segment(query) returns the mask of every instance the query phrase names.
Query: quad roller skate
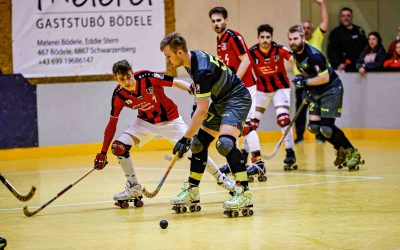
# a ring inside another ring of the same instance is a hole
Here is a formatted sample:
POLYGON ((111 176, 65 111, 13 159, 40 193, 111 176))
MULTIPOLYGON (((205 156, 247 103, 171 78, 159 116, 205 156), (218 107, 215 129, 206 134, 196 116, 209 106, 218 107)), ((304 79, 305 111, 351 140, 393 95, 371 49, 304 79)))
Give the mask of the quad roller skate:
POLYGON ((129 202, 133 203, 135 207, 142 207, 144 204, 142 200, 143 196, 142 195, 142 188, 140 184, 133 185, 132 187, 128 181, 125 190, 118 194, 114 195, 114 200, 116 201, 114 205, 124 209, 129 208, 129 202))
POLYGON ((200 203, 200 199, 198 187, 189 187, 189 183, 184 181, 184 185, 181 192, 177 196, 172 199, 171 200, 171 204, 173 205, 172 210, 173 210, 177 213, 184 213, 188 211, 193 212, 198 212, 201 210, 201 206, 198 204, 200 203))
POLYGON ((251 164, 247 169, 248 181, 250 182, 254 182, 254 176, 257 176, 257 178, 259 182, 263 182, 267 181, 266 170, 264 164, 265 163, 261 160, 259 160, 251 164))
POLYGON ((347 150, 342 147, 340 147, 339 150, 336 151, 336 158, 334 162, 334 165, 338 167, 338 169, 342 169, 346 160, 347 150))
POLYGON ((220 187, 221 187, 228 190, 228 191, 233 192, 235 188, 236 183, 235 182, 235 181, 229 178, 223 173, 219 176, 217 183, 220 187))
POLYGON ((348 167, 349 171, 358 171, 359 169, 359 165, 361 165, 365 164, 365 162, 362 158, 361 160, 361 156, 357 149, 353 148, 350 148, 346 150, 347 152, 345 162, 342 164, 346 167, 348 167))
POLYGON ((286 150, 286 156, 284 160, 284 171, 298 170, 297 169, 298 167, 296 163, 296 159, 295 154, 293 150, 294 149, 289 148, 287 149, 286 150))
POLYGON ((224 214, 228 216, 230 218, 234 218, 238 217, 240 213, 244 216, 252 216, 254 212, 251 208, 253 207, 252 198, 252 193, 248 190, 245 191, 243 186, 236 186, 235 188, 235 192, 233 196, 230 200, 224 202, 223 204, 224 210, 225 208, 224 214))

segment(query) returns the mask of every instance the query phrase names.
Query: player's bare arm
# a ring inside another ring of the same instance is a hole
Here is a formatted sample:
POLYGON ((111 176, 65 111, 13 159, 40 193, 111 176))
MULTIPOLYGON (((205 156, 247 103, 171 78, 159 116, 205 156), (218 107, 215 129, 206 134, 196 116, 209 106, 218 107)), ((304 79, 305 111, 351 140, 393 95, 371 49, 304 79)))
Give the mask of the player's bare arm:
POLYGON ((207 98, 203 98, 205 99, 197 99, 197 107, 193 115, 191 122, 184 136, 184 137, 189 138, 191 138, 197 133, 203 122, 207 117, 209 104, 209 99, 207 98))
POLYGON ((330 78, 329 77, 329 73, 328 71, 325 73, 312 78, 309 78, 307 81, 307 86, 317 86, 322 85, 328 83, 330 78))
POLYGON ((241 61, 241 62, 236 73, 237 77, 238 76, 241 80, 247 70, 250 64, 250 59, 247 53, 240 55, 239 57, 241 61))
POLYGON ((172 87, 175 87, 180 89, 184 91, 189 91, 190 89, 190 83, 187 82, 183 80, 174 79, 173 82, 172 87))
POLYGON ((329 19, 328 12, 326 4, 324 0, 316 0, 314 1, 320 5, 320 13, 322 22, 320 23, 319 28, 324 31, 327 31, 329 22, 329 19))

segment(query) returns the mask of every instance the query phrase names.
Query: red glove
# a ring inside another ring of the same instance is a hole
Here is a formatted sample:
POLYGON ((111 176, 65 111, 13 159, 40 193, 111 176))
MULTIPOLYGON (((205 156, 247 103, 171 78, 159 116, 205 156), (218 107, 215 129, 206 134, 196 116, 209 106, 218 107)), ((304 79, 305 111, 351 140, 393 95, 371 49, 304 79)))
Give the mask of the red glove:
POLYGON ((108 164, 107 159, 106 153, 102 152, 97 154, 95 159, 94 162, 94 168, 98 170, 101 170, 102 169, 108 164))

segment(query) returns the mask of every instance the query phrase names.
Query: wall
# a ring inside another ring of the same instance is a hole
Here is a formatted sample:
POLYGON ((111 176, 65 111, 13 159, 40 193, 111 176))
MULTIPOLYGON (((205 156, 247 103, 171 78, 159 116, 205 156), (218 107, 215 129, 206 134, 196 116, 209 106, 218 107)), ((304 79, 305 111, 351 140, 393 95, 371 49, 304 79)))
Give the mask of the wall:
MULTIPOLYGON (((245 1, 237 0, 221 0, 217 1, 193 0, 175 0, 176 31, 180 32, 187 40, 189 49, 201 49, 216 55, 216 35, 212 28, 208 15, 210 9, 217 6, 224 6, 228 11, 228 27, 241 33, 249 48, 257 42, 257 28, 260 24, 269 23, 274 27, 274 39, 279 43, 287 45, 287 40, 286 36, 288 28, 294 24, 299 23, 300 19, 300 1, 296 0, 249 0, 245 1)), ((178 74, 182 75, 186 75, 183 69, 178 69, 178 74)))
MULTIPOLYGON (((94 83, 54 84, 41 84, 37 86, 37 98, 39 129, 39 146, 70 144, 89 143, 102 141, 104 129, 108 120, 110 110, 111 98, 115 83, 111 82, 94 83)), ((368 74, 368 77, 361 77, 357 74, 342 74, 341 77, 344 83, 345 93, 343 107, 343 117, 336 122, 340 127, 351 128, 365 128, 400 129, 400 110, 393 107, 400 95, 400 84, 397 73, 368 74)), ((176 102, 185 121, 188 123, 192 106, 192 97, 177 89, 166 88, 167 95, 176 102)), ((260 130, 278 130, 272 108, 270 106, 261 124, 260 130)), ((124 109, 120 117, 117 134, 120 134, 136 115, 135 111, 124 109)))

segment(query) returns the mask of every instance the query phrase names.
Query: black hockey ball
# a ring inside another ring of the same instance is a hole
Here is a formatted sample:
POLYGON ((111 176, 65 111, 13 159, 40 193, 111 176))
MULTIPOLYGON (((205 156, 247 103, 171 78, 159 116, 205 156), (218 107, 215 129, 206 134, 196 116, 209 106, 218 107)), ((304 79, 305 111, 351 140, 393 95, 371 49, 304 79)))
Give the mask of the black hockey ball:
POLYGON ((161 220, 159 224, 162 229, 166 229, 168 226, 168 221, 166 220, 161 220))

